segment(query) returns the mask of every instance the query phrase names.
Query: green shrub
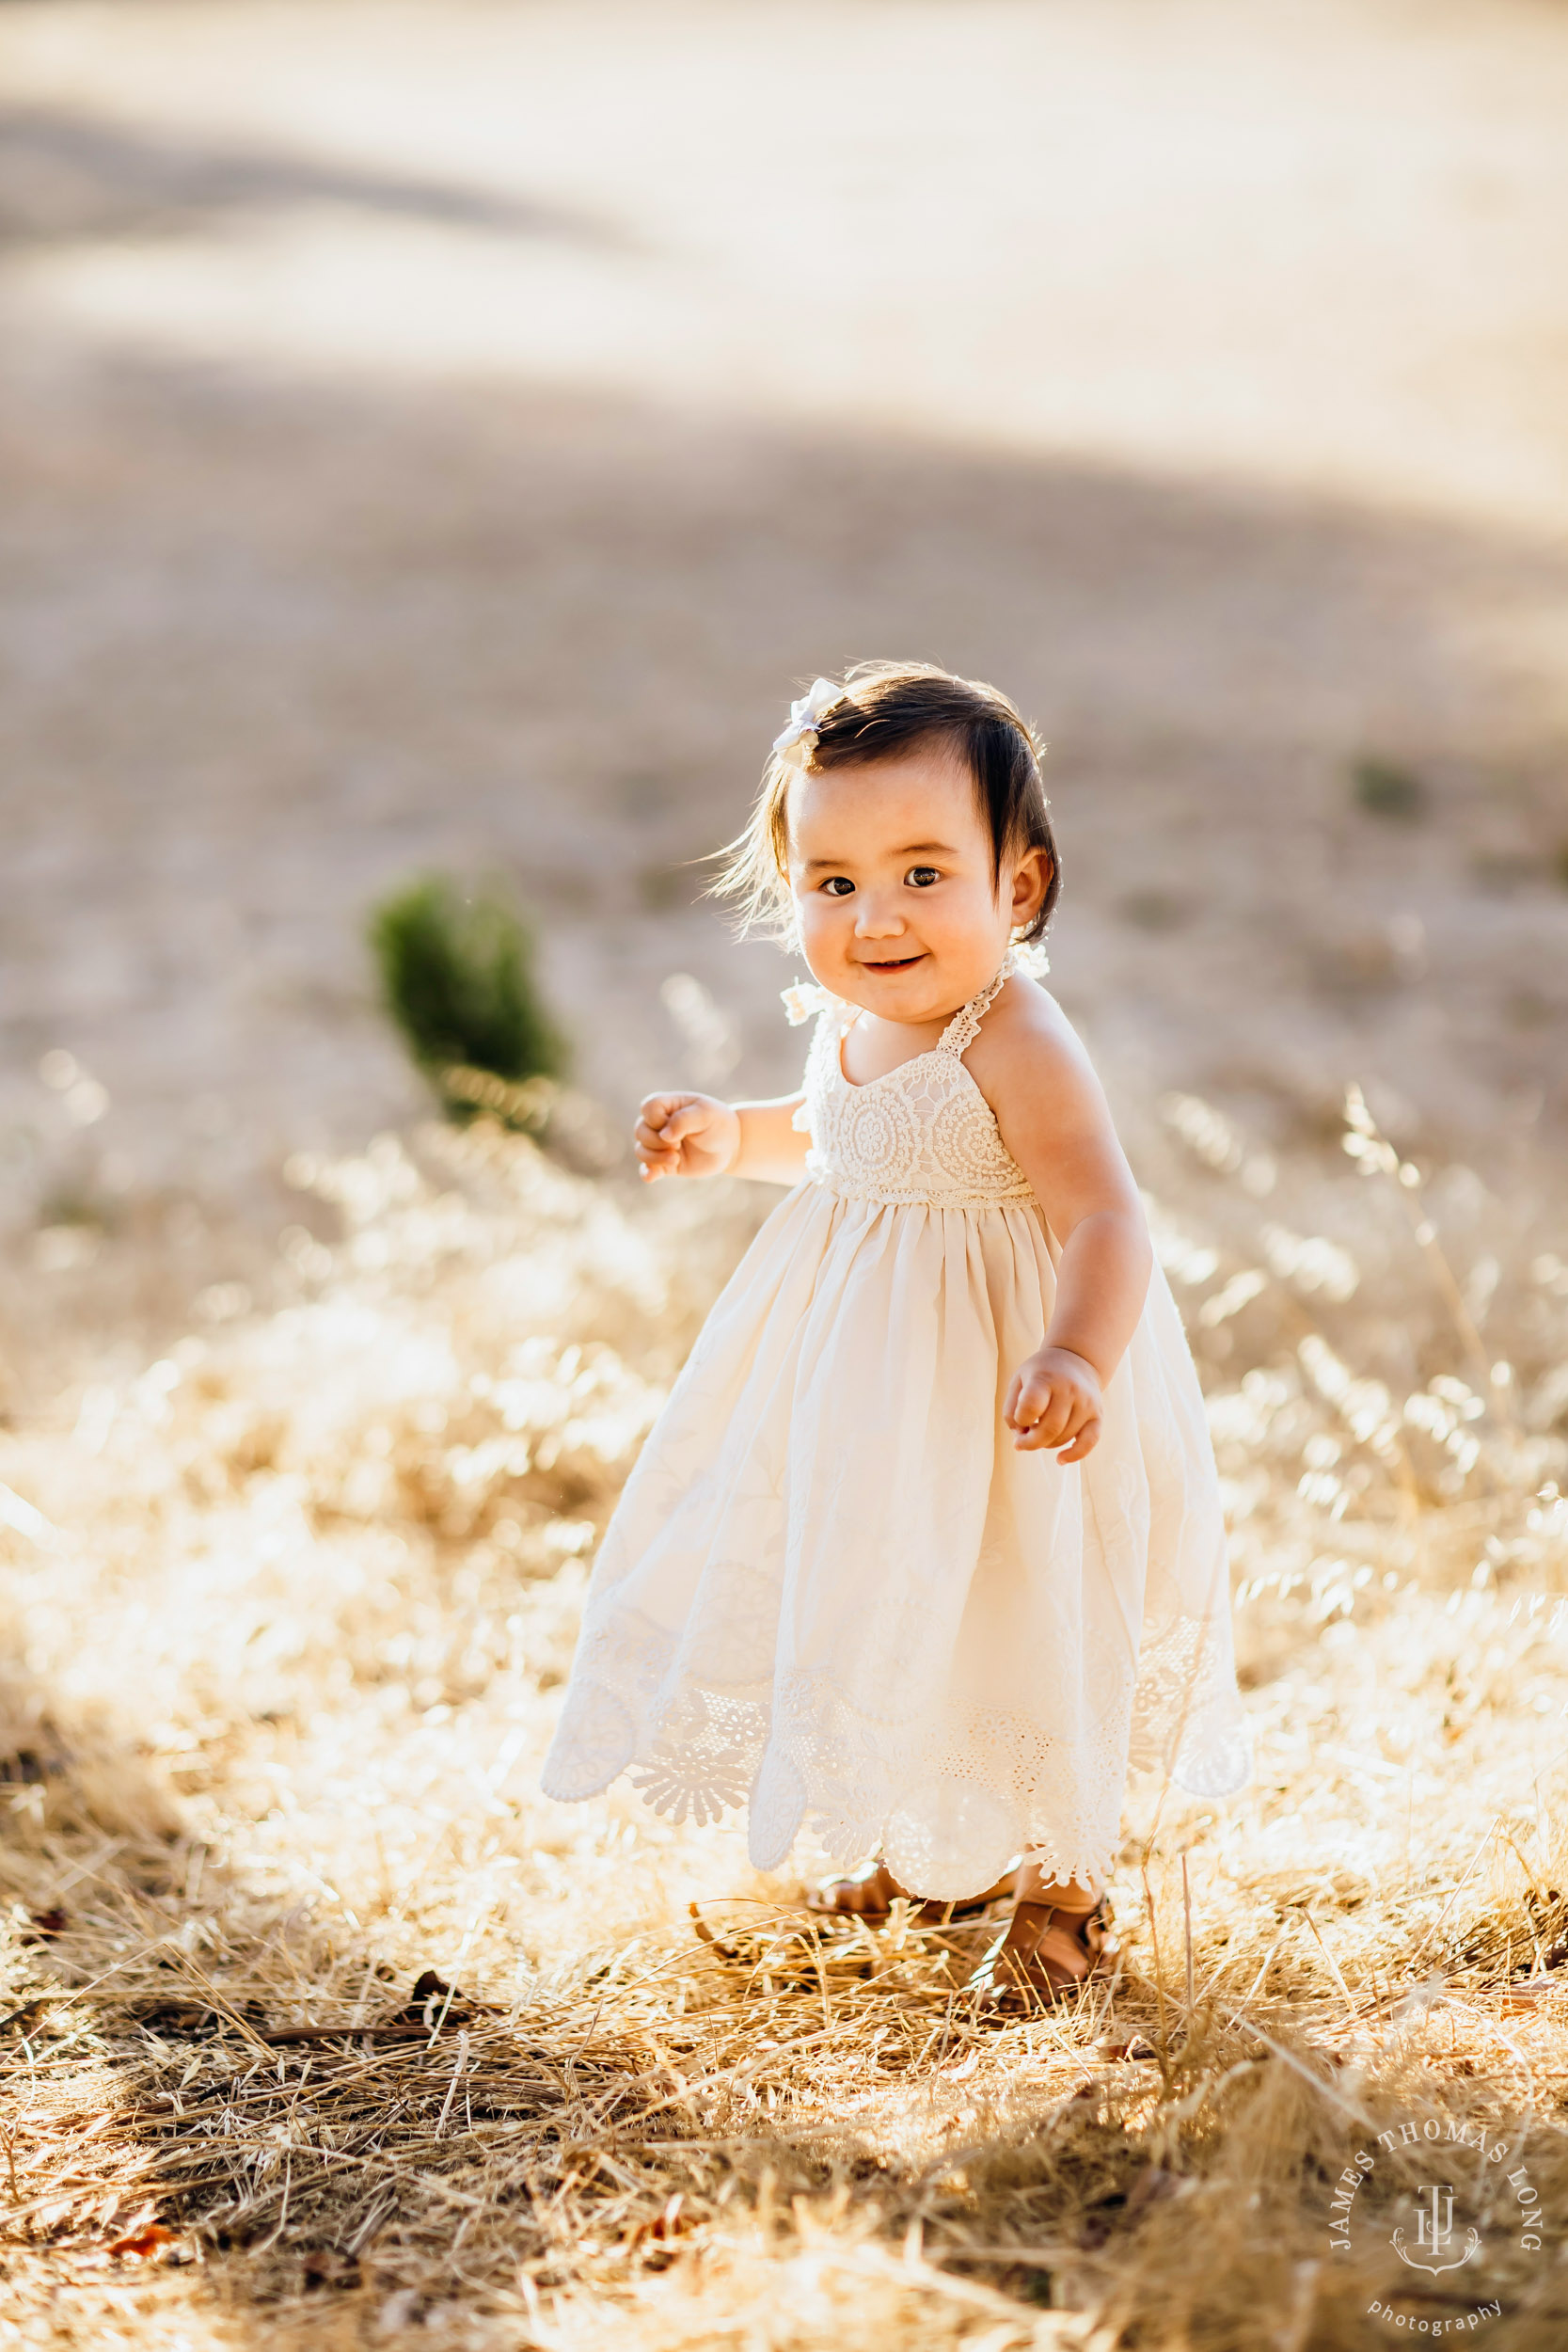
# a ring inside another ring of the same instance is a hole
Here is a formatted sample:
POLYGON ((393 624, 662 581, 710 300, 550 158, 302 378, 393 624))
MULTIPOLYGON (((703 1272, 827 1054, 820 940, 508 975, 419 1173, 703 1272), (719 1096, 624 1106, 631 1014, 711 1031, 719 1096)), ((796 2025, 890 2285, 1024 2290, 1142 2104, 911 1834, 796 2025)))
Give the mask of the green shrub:
POLYGON ((447 1076, 452 1070, 486 1073, 514 1083, 562 1075, 567 1060, 566 1044, 543 1005, 532 972, 533 939, 520 916, 496 894, 469 889, 442 876, 427 876, 397 891, 375 907, 369 924, 369 940, 379 972, 383 1002, 417 1065, 436 1087, 452 1117, 472 1116, 473 1104, 453 1092, 447 1076))
POLYGON ((1364 756, 1354 763, 1351 779, 1354 797, 1360 806, 1377 816, 1410 820, 1423 814, 1427 799, 1426 788, 1420 777, 1409 770, 1377 756, 1364 756))

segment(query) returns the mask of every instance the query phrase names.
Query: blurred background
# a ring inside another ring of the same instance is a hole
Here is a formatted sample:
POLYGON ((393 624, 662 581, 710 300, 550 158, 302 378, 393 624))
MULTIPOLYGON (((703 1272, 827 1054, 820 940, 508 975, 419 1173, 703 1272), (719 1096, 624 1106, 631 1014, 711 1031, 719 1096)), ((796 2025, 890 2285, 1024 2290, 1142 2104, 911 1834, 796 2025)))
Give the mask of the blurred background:
POLYGON ((1094 2341, 1360 2344, 1397 2267, 1323 2263, 1324 2206, 1364 2124, 1314 2068, 1384 2107, 1527 2131, 1539 2209, 1497 2166, 1472 2293, 1505 2302, 1518 2352, 1561 2332, 1519 2217, 1568 2210, 1560 2111, 1568 1866, 1568 0, 0 0, 0 2006, 33 2086, 11 2107, 6 2328, 41 2345, 372 2345, 641 2347, 1069 2344, 1054 2322, 1120 2298, 1094 2341), (578 1808, 536 1794, 594 1549, 644 1435, 770 1187, 635 1184, 626 1114, 657 1083, 782 1091, 803 1057, 777 999, 795 968, 701 895, 800 682, 871 655, 921 656, 1001 683, 1042 728, 1066 868, 1052 980, 1104 1072, 1202 1375, 1225 1499, 1257 1783, 1232 1804, 1139 1794, 1114 1888, 1136 2042, 1003 2036, 956 2067, 943 1958, 809 1975, 770 1938, 800 1889, 748 1872, 739 1831, 657 1820, 624 1784, 578 1808), (374 2072, 345 2036, 378 2016, 403 2035, 374 2072))
POLYGON ((734 940, 693 864, 736 830, 796 682, 864 655, 922 656, 1002 683, 1045 731, 1067 876, 1053 977, 1132 1124, 1174 1091, 1204 1096, 1268 1152, 1336 1149, 1345 1082, 1356 1080, 1396 1144, 1505 1180, 1560 1165, 1568 1123, 1568 10, 1549 0, 641 0, 8 1, 0 10, 0 1209, 11 1248, 62 1302, 81 1281, 221 1286, 277 1243, 289 1154, 356 1148, 430 1101, 379 1001, 366 925, 388 895, 441 873, 507 898, 531 920, 539 984, 579 1089, 616 1123, 646 1088, 679 1077, 769 1091, 794 1083, 801 1046, 779 1013, 779 951, 734 940))

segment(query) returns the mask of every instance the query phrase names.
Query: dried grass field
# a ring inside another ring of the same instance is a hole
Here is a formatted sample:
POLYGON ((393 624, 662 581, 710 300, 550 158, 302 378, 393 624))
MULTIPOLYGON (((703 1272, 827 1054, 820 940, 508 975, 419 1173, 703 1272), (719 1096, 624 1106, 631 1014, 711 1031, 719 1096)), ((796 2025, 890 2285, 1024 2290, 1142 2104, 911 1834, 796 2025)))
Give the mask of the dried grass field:
POLYGON ((1548 0, 5 0, 0 60, 0 2348, 695 2350, 1345 2352, 1434 2335, 1557 2352, 1568 2315, 1568 13, 1548 0), (1120 1959, 1076 2010, 982 2025, 964 1991, 980 1930, 823 1927, 793 1877, 756 1878, 735 1826, 660 1819, 627 1792, 564 1809, 535 1793, 596 1534, 705 1311, 770 1200, 764 1188, 637 1188, 605 1139, 652 1083, 783 1089, 800 1071, 772 949, 729 939, 691 863, 733 833, 794 678, 880 653, 926 655, 1004 684, 1043 726, 1067 875, 1053 982, 1105 1073, 1199 1362, 1226 1488, 1256 1784, 1221 1807, 1135 1786, 1113 1890, 1120 1959), (491 1123, 438 1126, 374 999, 364 919, 379 897, 430 868, 500 876, 531 912, 576 1082, 543 1149, 491 1123))
POLYGON ((1256 1787, 1213 1810, 1153 1787, 1135 1790, 1116 1881, 1119 1965, 1071 2011, 982 2025, 963 1987, 977 1931, 819 1925, 801 1910, 800 1882, 752 1875, 734 1830, 661 1821, 624 1792, 578 1809, 540 1800, 533 1782, 571 1642, 587 1552, 704 1303, 757 1213, 744 1197, 629 1197, 486 1123, 384 1137, 362 1157, 294 1159, 287 1176, 330 1241, 291 1228, 271 1311, 204 1326, 129 1380, 89 1383, 63 1419, 4 1443, 7 1587, 4 2342, 94 2344, 531 2344, 1359 2346, 1399 2328, 1478 2328, 1515 2348, 1560 2342, 1568 2166, 1568 1264, 1543 1216, 1400 1161, 1354 1097, 1345 1136, 1360 1165, 1273 1167, 1212 1105, 1175 1096, 1147 1148, 1163 1256, 1190 1308, 1234 1524, 1242 1669, 1259 1738, 1256 1787), (1436 2136, 1473 2258, 1441 2275, 1410 2267, 1436 2136), (1497 1253, 1465 1297, 1446 1255, 1480 1222, 1497 1253))

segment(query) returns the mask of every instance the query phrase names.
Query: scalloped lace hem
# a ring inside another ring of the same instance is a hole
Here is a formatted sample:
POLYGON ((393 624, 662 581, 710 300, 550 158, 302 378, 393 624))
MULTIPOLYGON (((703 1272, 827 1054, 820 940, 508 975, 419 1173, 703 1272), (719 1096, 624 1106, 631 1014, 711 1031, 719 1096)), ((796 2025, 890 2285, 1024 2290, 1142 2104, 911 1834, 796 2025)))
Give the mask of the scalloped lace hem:
MULTIPOLYGON (((879 1723, 853 1708, 825 1675, 794 1675, 765 1690, 720 1690, 679 1674, 674 1640, 649 1628, 635 1633, 624 1623, 585 1634, 567 1703, 542 1777, 543 1793, 561 1802, 586 1802, 624 1774, 654 1810, 675 1824, 706 1825, 744 1807, 751 1863, 763 1871, 782 1869, 805 1834, 832 1867, 850 1869, 879 1850, 902 1883, 935 1899, 960 1899, 995 1880, 1017 1853, 1027 1853, 1056 1876, 1100 1883, 1117 1851, 1127 1770, 1159 1762, 1172 1722, 1135 1708, 1129 1687, 1085 1737, 1069 1740, 1028 1716, 951 1706, 914 1724, 879 1723)), ((1227 1781, 1237 1763, 1220 1745, 1206 1762, 1197 1753, 1186 1760, 1209 1782, 1227 1781)))

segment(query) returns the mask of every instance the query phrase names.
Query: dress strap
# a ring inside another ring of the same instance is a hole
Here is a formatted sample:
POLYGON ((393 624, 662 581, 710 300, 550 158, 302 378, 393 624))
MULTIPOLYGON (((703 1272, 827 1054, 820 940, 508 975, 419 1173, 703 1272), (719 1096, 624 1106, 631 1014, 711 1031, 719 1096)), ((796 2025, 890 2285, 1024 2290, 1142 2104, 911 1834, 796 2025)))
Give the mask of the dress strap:
POLYGON ((956 1013, 938 1041, 935 1051, 960 1057, 974 1041, 984 1017, 1005 984, 1019 967, 1013 950, 1010 946, 1002 964, 992 980, 956 1013))

